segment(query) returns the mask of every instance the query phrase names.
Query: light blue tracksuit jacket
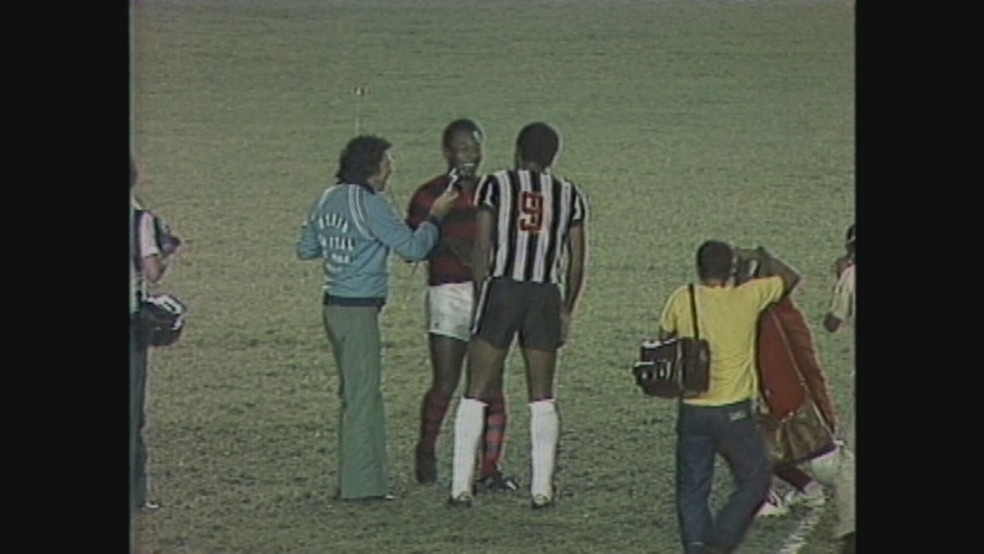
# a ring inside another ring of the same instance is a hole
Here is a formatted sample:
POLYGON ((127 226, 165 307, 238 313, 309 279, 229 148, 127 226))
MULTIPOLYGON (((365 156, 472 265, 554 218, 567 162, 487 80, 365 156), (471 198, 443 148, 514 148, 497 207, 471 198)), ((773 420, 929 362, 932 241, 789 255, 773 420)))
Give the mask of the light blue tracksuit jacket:
POLYGON ((340 183, 326 189, 315 203, 303 225, 297 247, 297 256, 303 260, 322 258, 324 262, 326 303, 349 305, 383 304, 388 294, 388 257, 391 249, 408 261, 423 261, 439 239, 440 232, 437 220, 431 217, 414 230, 410 229, 392 204, 368 185, 340 183))

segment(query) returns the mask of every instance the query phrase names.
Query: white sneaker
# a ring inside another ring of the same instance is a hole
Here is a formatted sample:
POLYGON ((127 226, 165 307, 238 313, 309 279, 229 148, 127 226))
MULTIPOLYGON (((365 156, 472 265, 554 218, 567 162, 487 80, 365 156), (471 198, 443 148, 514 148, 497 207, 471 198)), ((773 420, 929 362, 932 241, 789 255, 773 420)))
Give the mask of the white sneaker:
POLYGON ((814 508, 822 506, 826 503, 826 497, 822 486, 817 481, 812 481, 805 487, 804 492, 794 488, 793 490, 786 494, 783 500, 786 506, 790 507, 798 505, 802 505, 809 508, 814 508))
POLYGON ((784 501, 774 489, 770 488, 764 502, 761 506, 756 514, 756 517, 765 517, 782 516, 788 514, 789 510, 784 501))

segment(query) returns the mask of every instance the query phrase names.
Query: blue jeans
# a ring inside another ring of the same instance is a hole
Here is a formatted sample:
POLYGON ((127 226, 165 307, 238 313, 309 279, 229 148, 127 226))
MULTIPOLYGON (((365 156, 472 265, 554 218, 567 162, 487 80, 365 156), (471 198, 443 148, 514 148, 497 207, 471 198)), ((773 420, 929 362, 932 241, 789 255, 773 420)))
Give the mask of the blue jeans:
POLYGON ((677 425, 676 481, 677 507, 682 542, 686 553, 702 552, 705 545, 728 553, 737 546, 766 496, 771 483, 772 470, 751 401, 750 400, 728 405, 709 407, 680 404, 677 425), (735 484, 735 489, 717 515, 716 520, 712 516, 709 505, 716 454, 720 454, 729 465, 735 484))

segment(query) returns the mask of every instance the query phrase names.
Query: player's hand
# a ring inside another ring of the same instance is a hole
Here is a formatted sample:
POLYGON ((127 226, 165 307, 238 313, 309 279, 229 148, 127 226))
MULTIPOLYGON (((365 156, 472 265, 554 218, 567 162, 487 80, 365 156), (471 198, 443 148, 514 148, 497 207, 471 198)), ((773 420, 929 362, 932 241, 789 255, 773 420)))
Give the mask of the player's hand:
POLYGON ((434 201, 430 209, 429 215, 442 219, 450 212, 459 195, 458 191, 452 187, 447 189, 439 196, 434 201))

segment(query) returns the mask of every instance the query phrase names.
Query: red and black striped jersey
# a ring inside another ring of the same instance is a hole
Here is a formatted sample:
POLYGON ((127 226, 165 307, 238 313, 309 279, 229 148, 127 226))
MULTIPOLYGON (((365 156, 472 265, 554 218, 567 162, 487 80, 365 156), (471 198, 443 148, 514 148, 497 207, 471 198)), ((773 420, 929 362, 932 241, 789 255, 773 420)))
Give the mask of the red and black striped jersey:
POLYGON ((587 208, 584 196, 574 184, 550 173, 525 170, 503 170, 487 176, 477 186, 475 200, 478 209, 489 210, 495 214, 496 235, 493 239, 491 277, 505 277, 518 281, 563 283, 562 271, 566 258, 566 242, 569 230, 585 221, 587 208))
MULTIPOLYGON (((440 240, 428 256, 428 285, 451 283, 471 282, 473 278, 471 270, 448 248, 440 240)), ((472 196, 463 192, 457 199, 451 212, 441 221, 441 237, 455 237, 473 243, 476 235, 475 215, 476 211, 472 196)), ((431 207, 435 199, 440 196, 450 183, 450 177, 446 174, 437 177, 419 187, 410 200, 407 219, 408 225, 414 229, 427 218, 431 207)))

